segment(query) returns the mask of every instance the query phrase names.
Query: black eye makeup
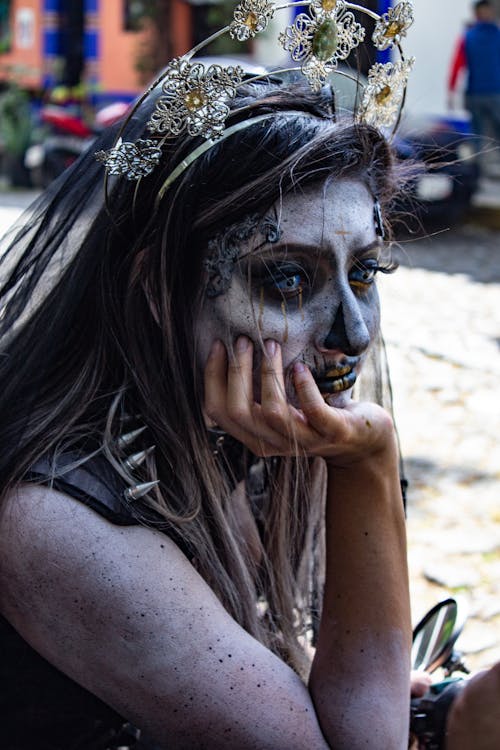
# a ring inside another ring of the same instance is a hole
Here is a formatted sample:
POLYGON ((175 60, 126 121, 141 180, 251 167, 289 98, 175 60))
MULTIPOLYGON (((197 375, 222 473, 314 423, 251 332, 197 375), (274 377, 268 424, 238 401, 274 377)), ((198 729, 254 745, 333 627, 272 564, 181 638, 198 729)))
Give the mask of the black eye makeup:
POLYGON ((353 265, 349 272, 349 283, 352 288, 362 291, 366 291, 372 285, 378 272, 387 274, 394 272, 397 268, 397 264, 392 261, 389 254, 386 253, 386 249, 382 247, 375 257, 372 255, 367 257, 355 258, 353 265))
MULTIPOLYGON (((240 271, 247 279, 248 283, 261 300, 266 299, 271 303, 292 305, 296 302, 300 307, 312 297, 330 277, 336 262, 331 252, 322 252, 309 247, 307 250, 281 253, 247 255, 244 259, 240 259, 240 271)), ((375 242, 351 256, 348 274, 348 283, 356 294, 367 293, 374 283, 377 273, 390 273, 398 267, 391 259, 390 246, 375 242)))
POLYGON ((275 300, 279 303, 285 301, 289 304, 295 300, 302 302, 310 295, 313 285, 316 281, 314 269, 308 268, 304 262, 285 259, 281 260, 271 259, 267 260, 260 258, 257 262, 252 262, 249 270, 252 287, 260 290, 270 301, 275 300))

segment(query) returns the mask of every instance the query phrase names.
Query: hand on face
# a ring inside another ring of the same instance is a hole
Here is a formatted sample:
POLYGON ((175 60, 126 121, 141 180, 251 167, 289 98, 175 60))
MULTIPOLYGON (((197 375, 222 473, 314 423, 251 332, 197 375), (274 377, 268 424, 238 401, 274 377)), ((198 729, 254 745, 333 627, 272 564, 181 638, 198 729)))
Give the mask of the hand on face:
POLYGON ((341 409, 326 404, 309 369, 299 361, 294 364, 293 379, 300 408, 296 408, 287 401, 280 345, 270 339, 266 343, 266 356, 262 357, 260 402, 255 401, 253 389, 253 365, 254 345, 248 338, 242 336, 237 340, 233 356, 229 358, 222 341, 215 342, 208 358, 205 370, 205 411, 209 418, 258 456, 322 456, 329 463, 340 466, 356 463, 394 444, 394 431, 392 421, 387 412, 375 404, 350 401, 341 409))

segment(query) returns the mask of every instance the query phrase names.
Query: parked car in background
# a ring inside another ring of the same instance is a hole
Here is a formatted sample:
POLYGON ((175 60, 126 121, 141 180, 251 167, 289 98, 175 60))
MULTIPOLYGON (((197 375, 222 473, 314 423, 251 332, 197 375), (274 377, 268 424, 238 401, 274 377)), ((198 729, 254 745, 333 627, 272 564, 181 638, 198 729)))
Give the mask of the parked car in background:
POLYGON ((417 166, 416 172, 410 182, 408 194, 396 203, 393 218, 399 228, 406 227, 412 231, 438 229, 452 226, 465 218, 479 184, 479 168, 475 155, 474 138, 468 131, 468 123, 461 121, 454 121, 443 118, 412 118, 410 114, 404 120, 394 140, 395 150, 401 159, 414 161, 417 166))

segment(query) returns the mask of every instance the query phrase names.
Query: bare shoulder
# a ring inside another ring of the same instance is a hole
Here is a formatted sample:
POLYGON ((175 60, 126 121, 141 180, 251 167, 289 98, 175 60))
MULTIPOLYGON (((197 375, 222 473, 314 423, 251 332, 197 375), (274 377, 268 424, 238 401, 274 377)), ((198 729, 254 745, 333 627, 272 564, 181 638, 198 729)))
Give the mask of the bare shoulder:
POLYGON ((50 488, 26 484, 20 486, 9 494, 0 510, 0 576, 3 582, 0 604, 14 620, 21 615, 24 623, 27 614, 24 602, 27 593, 32 597, 53 596, 54 591, 71 592, 72 596, 81 590, 82 594, 100 593, 108 587, 115 588, 123 581, 131 584, 138 568, 137 559, 141 558, 141 567, 148 563, 153 577, 165 563, 174 574, 176 570, 186 576, 195 575, 195 571, 172 541, 164 535, 141 527, 122 527, 113 525, 81 503, 50 488))
POLYGON ((82 504, 54 490, 25 485, 10 493, 0 512, 0 609, 24 638, 48 660, 161 742, 176 747, 231 748, 326 748, 308 692, 298 677, 280 660, 248 634, 228 614, 214 594, 175 544, 167 536, 143 527, 116 527, 82 504))

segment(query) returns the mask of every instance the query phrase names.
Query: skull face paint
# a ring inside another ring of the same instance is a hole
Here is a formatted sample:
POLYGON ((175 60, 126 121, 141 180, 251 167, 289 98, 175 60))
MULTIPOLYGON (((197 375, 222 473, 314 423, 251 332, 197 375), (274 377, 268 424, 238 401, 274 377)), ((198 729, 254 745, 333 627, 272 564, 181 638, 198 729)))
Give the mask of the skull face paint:
POLYGON ((295 361, 301 360, 311 369, 320 390, 329 403, 340 406, 347 403, 365 355, 379 328, 379 301, 374 281, 377 271, 388 268, 382 260, 383 248, 374 223, 374 200, 362 181, 338 180, 325 187, 320 185, 285 196, 280 204, 274 207, 280 229, 274 242, 263 240, 261 231, 255 231, 241 241, 237 258, 231 258, 231 274, 217 296, 206 294, 196 323, 196 341, 200 367, 203 367, 214 339, 222 339, 229 351, 240 334, 254 341, 255 397, 259 399, 259 374, 263 340, 274 339, 281 345, 288 400, 297 403, 290 372, 295 361))
POLYGON ((210 297, 215 297, 225 292, 230 284, 235 264, 240 256, 241 249, 252 237, 255 241, 257 233, 261 235, 261 242, 259 246, 254 248, 254 252, 265 243, 274 244, 280 239, 281 234, 276 217, 271 216, 262 218, 254 213, 237 224, 229 226, 209 241, 207 251, 207 256, 204 261, 204 267, 208 275, 208 282, 205 293, 210 297))

